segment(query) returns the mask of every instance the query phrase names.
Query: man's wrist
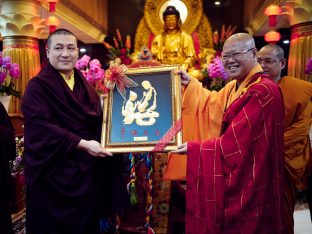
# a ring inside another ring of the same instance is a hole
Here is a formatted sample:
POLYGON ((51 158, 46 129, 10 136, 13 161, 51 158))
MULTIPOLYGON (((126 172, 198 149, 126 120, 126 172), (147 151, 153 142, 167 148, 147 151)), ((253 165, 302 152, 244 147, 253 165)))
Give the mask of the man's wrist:
POLYGON ((88 148, 87 145, 87 141, 83 139, 81 139, 77 146, 77 149, 84 150, 86 150, 88 148))

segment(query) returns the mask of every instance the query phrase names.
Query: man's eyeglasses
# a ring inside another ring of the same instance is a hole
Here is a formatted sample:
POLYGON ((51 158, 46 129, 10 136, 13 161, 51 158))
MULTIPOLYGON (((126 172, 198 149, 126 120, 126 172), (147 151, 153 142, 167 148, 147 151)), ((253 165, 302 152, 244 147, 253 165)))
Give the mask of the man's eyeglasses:
POLYGON ((253 50, 256 48, 251 48, 246 50, 245 50, 241 52, 236 52, 232 54, 225 54, 220 56, 222 57, 220 57, 222 61, 227 61, 231 58, 235 60, 235 59, 239 59, 243 54, 253 50))
POLYGON ((273 64, 277 62, 276 60, 270 59, 262 59, 258 58, 257 60, 260 65, 262 64, 267 65, 268 65, 268 66, 273 64))

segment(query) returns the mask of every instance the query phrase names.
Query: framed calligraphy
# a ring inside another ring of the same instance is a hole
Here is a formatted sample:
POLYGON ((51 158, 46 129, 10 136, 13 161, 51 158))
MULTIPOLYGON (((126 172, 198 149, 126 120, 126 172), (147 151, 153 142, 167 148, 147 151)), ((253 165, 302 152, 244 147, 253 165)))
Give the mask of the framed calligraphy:
MULTIPOLYGON (((117 153, 130 152, 151 152, 161 139, 164 142, 163 136, 172 134, 177 127, 177 123, 181 121, 181 88, 180 75, 176 74, 178 66, 161 66, 157 67, 149 67, 128 69, 126 76, 138 84, 138 87, 126 88, 126 100, 118 93, 117 89, 111 90, 108 96, 104 101, 103 119, 101 143, 109 152, 117 153)), ((173 138, 167 142, 164 151, 168 151, 173 150, 182 143, 182 134, 180 130, 173 138)))

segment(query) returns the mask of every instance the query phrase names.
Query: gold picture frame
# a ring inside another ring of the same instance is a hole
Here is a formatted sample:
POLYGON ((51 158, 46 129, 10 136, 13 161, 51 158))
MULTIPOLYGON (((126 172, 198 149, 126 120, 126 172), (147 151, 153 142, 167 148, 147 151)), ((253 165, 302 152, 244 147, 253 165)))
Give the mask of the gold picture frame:
MULTIPOLYGON (((180 66, 158 66, 156 67, 149 67, 128 69, 126 76, 138 84, 138 87, 131 88, 127 88, 126 100, 118 93, 117 89, 111 90, 107 98, 104 99, 103 119, 101 143, 108 151, 114 153, 137 152, 148 152, 152 151, 158 142, 177 121, 181 119, 181 86, 180 75, 176 73, 180 66)), ((180 130, 176 135, 167 145, 163 151, 170 151, 176 149, 182 142, 182 133, 180 130)))

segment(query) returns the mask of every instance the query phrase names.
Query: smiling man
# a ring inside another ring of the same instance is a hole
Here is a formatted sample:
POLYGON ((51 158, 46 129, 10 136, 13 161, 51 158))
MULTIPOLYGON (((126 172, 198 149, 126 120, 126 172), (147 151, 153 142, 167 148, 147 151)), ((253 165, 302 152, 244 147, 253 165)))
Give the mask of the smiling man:
POLYGON ((249 35, 244 33, 233 34, 225 43, 221 57, 223 65, 233 80, 218 92, 211 92, 203 88, 200 83, 181 70, 181 81, 186 88, 183 98, 183 122, 186 123, 183 128, 184 140, 189 142, 181 145, 175 153, 187 154, 186 193, 186 233, 284 233, 283 187, 284 179, 283 134, 283 117, 284 113, 283 100, 278 86, 264 75, 260 66, 257 61, 254 39, 249 35))
POLYGON ((268 74, 273 81, 276 82, 281 89, 283 96, 285 108, 284 131, 286 177, 285 190, 285 200, 287 233, 294 233, 294 224, 293 215, 298 191, 308 189, 308 177, 311 173, 312 166, 311 161, 311 148, 309 136, 312 120, 311 116, 312 110, 312 83, 288 76, 281 77, 281 71, 285 68, 286 62, 283 49, 279 46, 275 45, 266 45, 260 49, 257 55, 258 62, 262 67, 264 72, 268 74))
MULTIPOLYGON (((47 42, 47 55, 49 62, 48 66, 40 71, 38 75, 29 81, 23 98, 22 107, 25 123, 24 135, 25 139, 25 167, 26 189, 26 208, 27 218, 26 223, 27 233, 36 234, 63 233, 74 234, 99 233, 99 210, 101 181, 100 166, 108 160, 102 158, 111 154, 101 147, 99 142, 102 119, 99 97, 79 71, 74 68, 78 58, 77 38, 70 31, 63 29, 58 29, 49 36, 47 42)), ((103 166, 101 170, 106 170, 103 166)))

